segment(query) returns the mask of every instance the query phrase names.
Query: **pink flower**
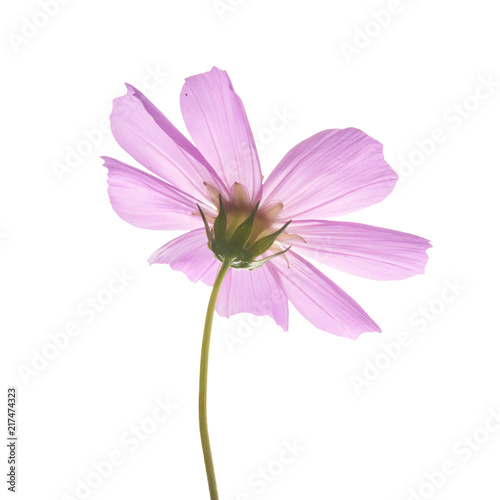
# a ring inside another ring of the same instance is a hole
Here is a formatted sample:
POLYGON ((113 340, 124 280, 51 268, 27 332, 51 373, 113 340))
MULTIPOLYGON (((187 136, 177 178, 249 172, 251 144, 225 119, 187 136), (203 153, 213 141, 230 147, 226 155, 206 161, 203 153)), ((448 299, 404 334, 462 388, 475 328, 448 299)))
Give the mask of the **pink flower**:
POLYGON ((150 257, 149 263, 163 263, 183 272, 193 281, 213 285, 220 263, 213 251, 213 229, 206 230, 201 215, 212 225, 221 209, 225 210, 228 234, 232 233, 250 214, 259 201, 247 247, 279 229, 292 220, 261 258, 290 249, 254 270, 230 268, 221 289, 215 310, 224 317, 243 312, 271 316, 284 330, 288 330, 288 302, 292 303, 299 312, 318 328, 337 335, 354 338, 367 331, 381 331, 379 327, 353 299, 303 257, 310 257, 345 272, 377 280, 403 279, 424 272, 429 244, 428 240, 406 233, 354 223, 328 220, 333 217, 349 213, 382 201, 394 188, 398 176, 384 160, 381 144, 358 129, 325 130, 301 142, 287 153, 265 182, 262 177, 258 154, 242 102, 234 90, 227 73, 214 67, 210 72, 187 78, 180 97, 182 114, 195 146, 140 92, 127 84, 127 94, 114 100, 111 122, 113 135, 122 148, 147 169, 149 174, 112 158, 104 157, 108 171, 109 195, 113 208, 122 219, 138 227, 161 230, 189 230, 185 234, 167 243, 150 257))

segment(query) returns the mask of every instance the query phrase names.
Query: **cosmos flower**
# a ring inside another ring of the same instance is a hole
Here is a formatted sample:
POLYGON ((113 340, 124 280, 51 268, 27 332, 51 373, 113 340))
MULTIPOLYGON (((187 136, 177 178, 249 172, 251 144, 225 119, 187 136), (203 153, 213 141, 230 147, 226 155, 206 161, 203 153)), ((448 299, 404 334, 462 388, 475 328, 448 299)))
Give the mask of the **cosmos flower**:
POLYGON ((122 219, 138 227, 159 230, 187 230, 185 234, 165 244, 150 257, 149 262, 166 264, 183 272, 194 282, 201 281, 212 286, 225 256, 231 259, 231 265, 222 284, 216 306, 217 313, 225 317, 244 312, 271 316, 284 330, 288 330, 289 302, 317 328, 352 339, 367 331, 380 331, 379 327, 355 301, 306 259, 310 258, 345 272, 376 280, 397 280, 423 273, 427 259, 428 240, 407 233, 355 223, 330 220, 380 202, 392 192, 398 176, 385 161, 381 144, 356 128, 326 130, 307 138, 289 151, 264 182, 254 140, 242 102, 234 90, 226 72, 214 68, 209 72, 187 78, 180 97, 182 115, 194 145, 138 90, 127 84, 127 94, 114 100, 110 128, 119 145, 150 173, 108 157, 103 158, 108 171, 109 195, 113 208, 122 219))

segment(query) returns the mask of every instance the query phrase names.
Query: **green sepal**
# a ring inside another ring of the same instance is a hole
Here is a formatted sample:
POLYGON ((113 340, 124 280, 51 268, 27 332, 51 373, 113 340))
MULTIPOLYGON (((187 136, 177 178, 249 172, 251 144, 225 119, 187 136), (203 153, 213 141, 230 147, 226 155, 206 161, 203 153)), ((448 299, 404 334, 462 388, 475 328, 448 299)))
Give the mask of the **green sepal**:
POLYGON ((200 206, 197 204, 200 214, 204 223, 205 228, 207 236, 209 242, 209 246, 211 246, 213 242, 214 238, 212 232, 212 231, 209 226, 206 218, 200 206))
POLYGON ((230 240, 233 243, 237 245, 241 248, 245 248, 246 244, 247 244, 252 232, 254 219, 258 209, 260 201, 258 202, 254 208, 251 213, 245 221, 241 223, 235 231, 230 240))
POLYGON ((227 225, 227 219, 221 195, 219 193, 219 213, 216 219, 215 219, 213 227, 215 235, 215 239, 226 239, 227 225))
POLYGON ((260 267, 266 263, 268 261, 274 258, 284 254, 292 247, 290 245, 289 247, 282 251, 278 252, 260 260, 251 262, 246 268, 250 270, 253 270, 260 267))
POLYGON ((271 247, 277 238, 288 226, 291 222, 291 220, 286 223, 278 230, 268 236, 264 237, 257 241, 247 249, 249 255, 253 258, 263 254, 271 247))
POLYGON ((286 253, 292 247, 290 246, 283 250, 257 261, 253 260, 258 256, 263 254, 270 249, 273 244, 282 232, 287 228, 291 221, 286 222, 282 227, 273 233, 255 242, 247 249, 247 245, 252 233, 254 222, 259 206, 260 202, 258 202, 248 217, 236 229, 230 238, 228 238, 227 217, 221 194, 219 194, 219 213, 214 221, 213 227, 210 228, 206 217, 200 206, 197 204, 198 209, 202 218, 208 240, 208 246, 212 251, 216 258, 222 262, 229 262, 231 267, 239 269, 243 269, 252 270, 260 267, 270 260, 286 253))

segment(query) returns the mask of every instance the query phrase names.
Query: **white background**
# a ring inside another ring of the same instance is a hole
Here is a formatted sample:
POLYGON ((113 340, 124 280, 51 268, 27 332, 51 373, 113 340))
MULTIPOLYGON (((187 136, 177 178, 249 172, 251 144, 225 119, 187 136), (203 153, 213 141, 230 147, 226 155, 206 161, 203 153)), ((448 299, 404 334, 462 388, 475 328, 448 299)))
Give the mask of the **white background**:
POLYGON ((93 486, 88 498, 208 499, 197 421, 197 380, 202 327, 209 289, 164 266, 147 266, 148 255, 177 234, 139 230, 120 220, 112 210, 106 192, 106 173, 98 157, 103 154, 134 163, 115 143, 110 134, 94 132, 109 115, 112 99, 124 93, 125 80, 141 88, 184 133, 177 97, 185 77, 217 67, 227 70, 245 105, 252 128, 263 146, 261 158, 265 175, 299 141, 323 129, 356 126, 384 143, 387 161, 404 177, 388 200, 345 219, 416 233, 433 241, 426 274, 401 282, 374 282, 327 269, 326 273, 354 297, 383 329, 383 334, 365 333, 355 342, 318 331, 292 308, 289 332, 285 333, 271 321, 242 315, 229 320, 215 317, 209 380, 209 423, 221 499, 309 499, 378 500, 499 498, 500 431, 489 415, 500 412, 498 316, 499 84, 486 91, 480 79, 500 82, 498 15, 491 0, 430 2, 402 0, 388 21, 373 15, 396 5, 387 1, 221 1, 217 10, 211 1, 69 1, 45 20, 37 0, 4 3, 2 15, 0 238, 2 373, 2 394, 10 384, 18 386, 18 499, 84 498, 75 486, 89 478, 93 486), (151 432, 157 398, 168 398, 178 408, 133 451, 125 435, 141 423, 151 432), (103 296, 114 271, 133 276, 92 319, 85 301, 103 296), (92 463, 105 461, 120 452, 123 460, 99 486, 92 463), (73 321, 81 330, 55 355, 51 338, 73 321), (80 162, 58 178, 54 169, 65 163, 70 148, 86 151, 80 162), (284 440, 302 448, 292 464, 278 465, 284 440), (278 132, 266 130, 277 111, 294 115, 278 132), (453 475, 433 474, 440 488, 424 483, 445 461, 452 462, 453 475), (255 473, 270 466, 274 474, 264 488, 255 487, 255 473), (433 146, 428 144, 435 128, 442 129, 445 139, 433 146), (427 142, 428 155, 415 153, 417 140, 427 142), (399 349, 394 343, 406 331, 409 344, 399 349), (413 153, 413 168, 400 166, 413 153), (96 141, 85 149, 86 133, 96 141), (393 359, 383 353, 392 345, 393 359), (349 58, 346 43, 355 47, 349 58), (42 27, 26 27, 34 20, 42 27))

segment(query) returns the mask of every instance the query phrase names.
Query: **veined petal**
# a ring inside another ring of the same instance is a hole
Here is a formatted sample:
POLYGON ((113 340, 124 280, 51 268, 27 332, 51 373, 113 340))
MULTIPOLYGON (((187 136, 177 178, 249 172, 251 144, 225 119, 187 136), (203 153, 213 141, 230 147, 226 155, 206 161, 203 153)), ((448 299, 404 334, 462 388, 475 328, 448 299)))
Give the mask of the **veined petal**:
POLYGON ((267 315, 273 318, 277 324, 287 331, 288 327, 288 304, 286 296, 281 287, 277 272, 266 264, 261 267, 251 271, 244 269, 238 269, 230 268, 223 282, 217 302, 216 310, 220 316, 227 317, 236 314, 245 312, 260 316, 267 315))
MULTIPOLYGON (((226 317, 245 312, 260 316, 269 315, 286 331, 288 327, 288 305, 286 296, 281 288, 277 271, 266 266, 250 271, 230 268, 227 273, 222 285, 217 302, 216 310, 221 316, 226 317)), ((148 260, 150 264, 169 264, 172 269, 181 271, 186 274, 189 279, 195 282, 199 280, 212 287, 221 264, 207 246, 207 238, 203 227, 189 232, 171 241, 156 251, 148 260)))
POLYGON ((286 255, 290 268, 284 259, 278 258, 266 264, 266 266, 273 266, 278 270, 280 280, 287 297, 299 312, 316 327, 323 330, 336 335, 356 339, 362 332, 381 332, 380 328, 354 300, 322 273, 308 262, 291 250, 286 255))
POLYGON ((241 100, 235 92, 227 73, 214 67, 210 72, 205 73, 187 78, 180 97, 181 110, 189 133, 194 142, 204 156, 224 181, 228 189, 236 182, 245 186, 248 191, 251 206, 259 200, 262 186, 262 177, 259 160, 252 132, 241 100))
POLYGON ((196 217, 197 212, 196 201, 193 197, 168 184, 162 180, 112 158, 102 157, 104 161, 104 166, 108 168, 108 193, 113 209, 122 219, 140 228, 168 230, 188 229, 201 226, 201 217, 196 217))
POLYGON ((127 94, 114 100, 112 113, 110 119, 112 132, 119 145, 136 160, 152 172, 183 191, 190 193, 201 200, 210 201, 205 182, 222 189, 222 182, 214 171, 200 153, 146 97, 134 87, 127 85, 127 94))
POLYGON ((217 260, 212 252, 207 246, 207 239, 204 228, 199 228, 189 232, 171 241, 156 251, 147 261, 151 264, 168 264, 172 269, 182 271, 188 278, 194 282, 201 281, 211 286, 214 282, 221 263, 217 260))
POLYGON ((293 248, 300 253, 338 269, 353 274, 376 280, 389 280, 404 279, 414 275, 423 273, 428 259, 427 251, 431 246, 428 240, 411 234, 357 223, 334 221, 309 220, 305 221, 292 222, 288 228, 291 233, 299 234, 304 240, 296 239, 293 243, 293 248))
POLYGON ((280 216, 282 220, 293 219, 330 218, 352 212, 381 201, 392 191, 398 178, 396 174, 384 159, 381 144, 358 129, 350 128, 342 130, 325 130, 303 141, 289 151, 264 183, 262 206, 279 201, 285 205, 280 216))

